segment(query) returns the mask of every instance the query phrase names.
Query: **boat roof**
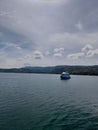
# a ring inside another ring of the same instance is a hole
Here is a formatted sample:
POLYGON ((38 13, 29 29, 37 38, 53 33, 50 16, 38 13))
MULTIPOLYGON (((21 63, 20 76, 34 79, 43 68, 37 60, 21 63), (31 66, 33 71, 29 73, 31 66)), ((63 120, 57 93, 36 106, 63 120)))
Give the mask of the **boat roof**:
POLYGON ((70 74, 67 72, 62 72, 62 74, 70 74))

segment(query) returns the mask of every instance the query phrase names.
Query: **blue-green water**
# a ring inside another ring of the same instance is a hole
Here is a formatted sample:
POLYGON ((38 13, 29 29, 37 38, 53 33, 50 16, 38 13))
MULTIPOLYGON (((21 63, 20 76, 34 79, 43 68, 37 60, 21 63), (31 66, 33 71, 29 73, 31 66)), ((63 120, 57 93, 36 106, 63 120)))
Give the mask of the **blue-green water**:
POLYGON ((74 76, 69 80, 60 80, 59 75, 37 74, 12 74, 0 73, 0 130, 98 130, 98 77, 94 76, 74 76))

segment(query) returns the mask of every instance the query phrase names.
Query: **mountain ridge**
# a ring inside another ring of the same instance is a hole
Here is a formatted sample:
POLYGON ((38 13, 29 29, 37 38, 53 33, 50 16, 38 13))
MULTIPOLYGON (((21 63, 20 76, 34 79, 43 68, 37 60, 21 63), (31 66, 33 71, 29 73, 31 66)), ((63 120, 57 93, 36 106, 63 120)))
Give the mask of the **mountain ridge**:
POLYGON ((71 66, 73 65, 60 65, 56 66, 48 66, 42 67, 38 66, 32 67, 34 66, 27 66, 19 68, 12 68, 8 69, 7 67, 7 69, 3 68, 0 68, 0 72, 7 73, 36 73, 51 74, 60 74, 64 71, 66 71, 70 73, 70 74, 77 75, 98 75, 98 65, 87 66, 77 65, 71 66))

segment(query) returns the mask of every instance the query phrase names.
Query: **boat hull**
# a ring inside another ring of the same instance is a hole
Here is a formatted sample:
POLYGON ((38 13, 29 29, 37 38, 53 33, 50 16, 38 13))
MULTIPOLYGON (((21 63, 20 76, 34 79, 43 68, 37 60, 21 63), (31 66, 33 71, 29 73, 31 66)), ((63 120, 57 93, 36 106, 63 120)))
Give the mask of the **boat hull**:
POLYGON ((69 75, 68 77, 64 76, 66 77, 60 76, 61 80, 67 80, 71 78, 69 75))

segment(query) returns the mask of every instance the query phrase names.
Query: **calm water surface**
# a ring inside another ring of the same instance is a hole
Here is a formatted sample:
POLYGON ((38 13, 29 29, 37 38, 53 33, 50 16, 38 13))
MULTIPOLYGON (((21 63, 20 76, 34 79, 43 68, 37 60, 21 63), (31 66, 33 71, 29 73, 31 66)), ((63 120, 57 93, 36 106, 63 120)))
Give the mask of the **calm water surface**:
POLYGON ((37 74, 12 74, 0 73, 0 130, 98 130, 98 77, 94 76, 74 76, 69 80, 63 81, 65 80, 60 80, 59 75, 37 74))

